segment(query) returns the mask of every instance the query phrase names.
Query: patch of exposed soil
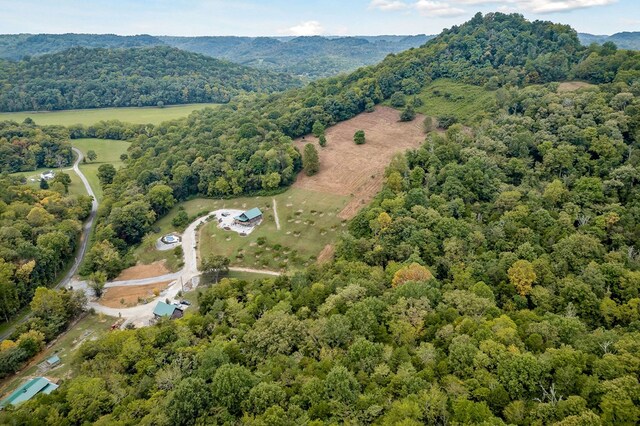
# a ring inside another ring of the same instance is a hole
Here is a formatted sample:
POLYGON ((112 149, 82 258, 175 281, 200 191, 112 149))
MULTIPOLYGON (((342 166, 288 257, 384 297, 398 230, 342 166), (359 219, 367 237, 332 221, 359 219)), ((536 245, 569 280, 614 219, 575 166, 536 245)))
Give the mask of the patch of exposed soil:
MULTIPOLYGON (((317 146, 320 159, 320 170, 315 176, 306 176, 302 171, 293 186, 303 189, 346 196, 352 195, 352 199, 337 216, 342 219, 349 219, 365 206, 382 187, 384 170, 395 153, 418 147, 425 139, 422 124, 425 116, 418 114, 412 122, 399 122, 400 112, 392 108, 382 106, 378 106, 374 112, 361 114, 349 120, 341 122, 327 129, 326 134, 327 144, 324 148, 317 146), (356 145, 353 141, 354 133, 358 130, 365 130, 366 144, 356 145)), ((308 134, 304 139, 300 138, 294 141, 302 151, 306 143, 318 144, 317 138, 308 134)))
POLYGON ((335 252, 335 247, 331 244, 327 244, 319 254, 317 258, 317 263, 324 263, 329 261, 332 259, 335 252))
POLYGON ((172 272, 166 267, 164 259, 147 265, 141 264, 125 269, 118 275, 114 281, 120 281, 150 278, 167 274, 172 272))
POLYGON ((102 305, 113 308, 122 308, 131 307, 143 303, 143 300, 149 300, 153 299, 169 286, 172 281, 165 281, 146 285, 128 286, 119 286, 106 288, 99 302, 102 305))

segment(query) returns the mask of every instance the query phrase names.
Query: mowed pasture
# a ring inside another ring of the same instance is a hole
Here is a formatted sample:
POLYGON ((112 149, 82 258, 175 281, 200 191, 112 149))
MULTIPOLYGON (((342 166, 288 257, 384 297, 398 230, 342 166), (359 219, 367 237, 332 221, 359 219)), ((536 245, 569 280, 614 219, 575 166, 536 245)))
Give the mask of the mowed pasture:
POLYGON ((316 175, 308 176, 301 172, 292 188, 301 189, 334 196, 350 197, 350 201, 338 214, 339 219, 347 220, 353 217, 361 208, 367 204, 382 187, 384 176, 384 171, 394 154, 418 147, 426 140, 422 125, 425 116, 418 114, 412 122, 399 122, 400 111, 384 106, 378 106, 374 112, 360 114, 352 119, 341 122, 326 130, 327 146, 323 148, 319 146, 317 138, 311 135, 296 139, 295 143, 302 153, 305 144, 314 143, 318 149, 320 161, 320 170, 316 175), (353 140, 354 133, 358 130, 365 130, 366 142, 362 145, 356 145, 353 140))
POLYGON ((90 109, 55 111, 40 111, 20 112, 0 113, 0 121, 9 120, 21 122, 29 116, 37 125, 59 125, 68 126, 78 124, 87 126, 92 125, 100 121, 113 120, 137 124, 158 124, 162 122, 187 117, 191 112, 208 107, 215 107, 219 105, 214 103, 204 103, 202 104, 192 104, 168 106, 162 108, 154 107, 134 107, 90 109))
MULTIPOLYGON (((181 204, 187 213, 192 216, 224 208, 246 210, 256 206, 262 210, 264 218, 261 224, 248 236, 241 236, 235 232, 219 229, 215 220, 205 224, 198 230, 198 255, 200 260, 209 255, 222 255, 230 258, 231 266, 274 271, 299 269, 316 261, 324 247, 333 243, 346 224, 338 215, 349 202, 351 197, 292 188, 275 196, 242 197, 233 199, 193 199, 181 204), (280 226, 279 230, 276 225, 273 207, 275 199, 280 226)), ((173 251, 162 252, 152 249, 157 239, 162 235, 176 229, 170 223, 179 210, 175 206, 170 213, 156 223, 156 232, 149 234, 136 252, 137 259, 145 263, 173 257, 173 251)), ((245 274, 240 274, 239 277, 245 278, 245 274)))
POLYGON ((81 170, 86 177, 97 198, 98 202, 102 201, 103 192, 97 175, 99 166, 106 163, 112 164, 117 170, 123 163, 120 156, 126 152, 131 143, 124 141, 86 138, 81 139, 76 139, 71 141, 73 146, 81 151, 86 158, 88 150, 96 151, 97 159, 90 163, 88 159, 86 163, 81 162, 79 166, 81 170))

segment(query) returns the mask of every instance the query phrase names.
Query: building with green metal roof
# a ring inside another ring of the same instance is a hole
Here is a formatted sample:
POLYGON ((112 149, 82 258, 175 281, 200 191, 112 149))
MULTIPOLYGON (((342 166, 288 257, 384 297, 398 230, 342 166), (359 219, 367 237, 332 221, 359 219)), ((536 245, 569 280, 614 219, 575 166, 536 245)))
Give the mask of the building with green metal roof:
POLYGON ((236 224, 247 226, 252 226, 262 220, 263 214, 259 208, 255 207, 239 215, 234 218, 236 224))
POLYGON ((0 409, 1 409, 9 405, 16 405, 29 400, 39 393, 49 394, 59 386, 44 377, 35 377, 22 384, 17 390, 12 393, 6 398, 0 401, 0 409))
POLYGON ((153 313, 155 318, 158 319, 164 317, 168 317, 172 319, 180 318, 183 316, 183 312, 178 306, 159 301, 154 309, 153 313))

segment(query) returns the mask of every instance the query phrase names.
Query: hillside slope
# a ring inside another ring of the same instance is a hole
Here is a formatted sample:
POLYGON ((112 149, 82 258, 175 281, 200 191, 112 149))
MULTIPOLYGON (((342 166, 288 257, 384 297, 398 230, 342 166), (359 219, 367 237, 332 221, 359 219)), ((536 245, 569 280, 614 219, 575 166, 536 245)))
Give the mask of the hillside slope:
POLYGON ((611 35, 596 35, 585 33, 579 33, 578 35, 581 43, 587 46, 593 43, 602 44, 609 41, 614 43, 621 49, 640 50, 640 32, 622 32, 611 35))
POLYGON ((640 254, 640 65, 639 53, 589 50, 579 45, 576 33, 569 27, 496 13, 481 16, 445 32, 419 49, 388 57, 382 64, 280 94, 241 99, 215 111, 197 112, 182 122, 150 129, 134 139, 125 167, 107 187, 96 235, 100 247, 91 256, 112 262, 145 233, 167 202, 197 193, 221 197, 290 185, 301 165, 289 137, 308 133, 316 121, 328 126, 369 110, 398 93, 411 97, 439 78, 498 87, 493 111, 474 129, 452 124, 445 132, 431 132, 422 146, 393 158, 384 176, 384 187, 375 200, 349 223, 336 248, 336 259, 289 276, 253 281, 225 280, 200 290, 197 313, 138 330, 117 331, 81 346, 75 360, 76 377, 65 381, 56 392, 0 414, 0 423, 121 424, 187 424, 310 425, 341 424, 412 425, 635 425, 640 420, 640 254), (587 60, 581 71, 594 76, 605 69, 606 83, 559 93, 553 79, 568 79, 587 60))
POLYGON ((121 48, 163 46, 172 46, 180 49, 262 69, 274 70, 312 78, 324 77, 354 70, 361 66, 374 64, 383 59, 386 55, 422 45, 434 36, 417 35, 412 36, 312 37, 227 37, 223 36, 201 37, 177 37, 144 35, 134 36, 123 36, 100 34, 20 34, 16 35, 0 35, 0 58, 18 60, 25 57, 59 52, 74 47, 101 48, 121 48))
POLYGON ((169 47, 152 47, 137 49, 101 49, 73 48, 63 52, 21 60, 17 63, 5 61, 2 66, 3 71, 0 77, 0 111, 43 110, 132 106, 143 106, 205 102, 227 102, 237 94, 250 91, 261 92, 279 91, 299 85, 299 81, 286 75, 254 69, 169 47))

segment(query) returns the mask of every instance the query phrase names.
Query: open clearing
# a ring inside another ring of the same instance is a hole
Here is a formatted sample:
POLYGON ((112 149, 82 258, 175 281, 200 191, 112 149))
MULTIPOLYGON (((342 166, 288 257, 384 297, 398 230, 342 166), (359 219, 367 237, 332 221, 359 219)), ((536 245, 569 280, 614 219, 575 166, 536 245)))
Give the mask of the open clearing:
MULTIPOLYGON (((399 122, 400 112, 389 107, 379 106, 373 113, 362 113, 352 119, 338 123, 326 130, 327 146, 323 148, 317 145, 320 161, 320 171, 315 175, 310 177, 300 172, 293 188, 316 191, 320 193, 352 197, 348 205, 337 215, 341 219, 350 219, 365 205, 369 202, 382 187, 384 171, 394 154, 412 148, 417 148, 426 139, 422 127, 424 116, 418 114, 412 122, 399 122), (366 144, 356 145, 353 141, 354 132, 361 129, 366 133, 366 144)), ((316 137, 308 136, 294 140, 302 152, 306 143, 318 144, 316 137)))
MULTIPOLYGON (((427 86, 417 95, 422 100, 423 104, 416 110, 430 117, 439 117, 448 115, 456 117, 458 121, 465 124, 469 124, 480 121, 484 117, 488 115, 487 111, 495 102, 495 91, 491 91, 483 87, 467 84, 446 79, 439 79, 427 86)), ((407 101, 411 97, 407 96, 407 101)))
MULTIPOLYGON (((203 199, 194 199, 180 204, 190 217, 205 214, 211 211, 224 208, 245 210, 256 206, 262 210, 264 217, 262 222, 249 236, 243 237, 234 232, 218 229, 216 221, 206 223, 198 232, 198 253, 199 259, 210 254, 228 256, 231 260, 231 266, 277 271, 298 269, 315 262, 322 249, 335 241, 345 224, 337 215, 349 203, 350 197, 295 188, 291 188, 283 193, 273 196, 244 197, 225 200, 203 199), (277 209, 281 230, 277 229, 273 212, 274 198, 277 204, 277 209)), ((177 205, 164 217, 156 223, 157 231, 147 236, 144 243, 137 249, 135 254, 139 261, 149 262, 174 256, 172 251, 162 252, 149 249, 160 236, 175 230, 171 223, 178 211, 177 205)), ((231 276, 246 278, 262 277, 260 275, 231 272, 231 276)))
POLYGON ((120 159, 120 155, 126 153, 130 143, 126 141, 98 139, 92 138, 84 138, 82 139, 76 139, 71 141, 73 146, 81 151, 85 156, 89 150, 93 150, 97 153, 97 158, 94 162, 80 163, 79 167, 86 177, 97 198, 98 203, 102 200, 103 193, 97 175, 99 166, 106 163, 112 164, 117 169, 123 164, 120 159))
POLYGON ((133 286, 119 286, 106 288, 102 296, 98 302, 102 305, 113 308, 123 308, 135 306, 141 303, 146 303, 147 300, 153 299, 169 286, 172 281, 163 281, 157 283, 133 286))
POLYGON ((53 169, 56 173, 61 171, 68 174, 71 179, 71 183, 68 189, 70 195, 88 195, 79 177, 71 167, 67 167, 61 169, 41 168, 34 171, 18 172, 10 174, 13 176, 24 176, 27 180, 27 185, 31 186, 35 188, 39 188, 41 173, 46 172, 53 169), (35 181, 31 181, 31 179, 35 179, 35 181))
POLYGON ((570 81, 568 82, 561 82, 558 87, 557 92, 560 93, 575 91, 580 89, 587 88, 593 88, 598 87, 590 83, 579 81, 570 81))
POLYGON ((118 275, 114 281, 134 280, 154 277, 167 274, 171 272, 165 265, 165 261, 157 261, 150 264, 141 264, 125 269, 118 275))
POLYGON ((100 121, 115 120, 137 124, 158 124, 164 121, 177 119, 188 116, 191 112, 208 107, 215 107, 220 104, 206 103, 202 104, 192 104, 169 106, 163 108, 153 107, 140 107, 108 108, 43 112, 22 112, 0 113, 0 120, 10 120, 21 122, 29 116, 39 125, 61 125, 68 126, 76 124, 91 125, 100 121))

